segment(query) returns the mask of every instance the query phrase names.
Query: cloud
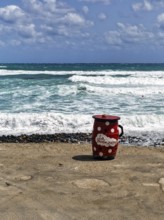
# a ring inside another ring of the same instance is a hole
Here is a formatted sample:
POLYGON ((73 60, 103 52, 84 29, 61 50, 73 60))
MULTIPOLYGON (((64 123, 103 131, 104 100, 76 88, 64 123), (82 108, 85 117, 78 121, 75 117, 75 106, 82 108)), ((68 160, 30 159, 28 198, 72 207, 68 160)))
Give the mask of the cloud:
POLYGON ((62 17, 60 21, 65 24, 72 25, 77 25, 81 26, 85 25, 85 19, 81 16, 76 13, 70 12, 71 13, 67 13, 63 18, 62 17))
POLYGON ((101 12, 98 16, 99 19, 102 20, 106 20, 107 16, 106 18, 106 14, 102 13, 101 12))
POLYGON ((132 5, 133 10, 137 12, 138 11, 151 11, 155 9, 157 9, 163 7, 164 7, 164 1, 162 0, 144 0, 141 2, 137 2, 133 4, 132 5))
POLYGON ((85 14, 88 14, 89 10, 90 9, 86 6, 82 6, 84 7, 82 9, 85 14))
POLYGON ((118 31, 110 31, 106 33, 105 34, 105 40, 110 46, 119 47, 123 44, 123 42, 121 38, 121 33, 118 31))
POLYGON ((108 44, 112 46, 119 47, 125 46, 130 44, 133 45, 141 44, 150 42, 154 38, 154 34, 153 33, 146 30, 143 26, 144 25, 134 25, 126 24, 126 25, 122 23, 117 23, 117 25, 118 29, 114 31, 110 31, 105 34, 105 39, 108 44))
POLYGON ((97 3, 110 4, 112 0, 80 0, 78 1, 84 2, 93 3, 97 3))
POLYGON ((39 37, 39 33, 37 33, 36 29, 34 24, 28 24, 28 26, 27 24, 25 28, 24 25, 18 25, 17 28, 18 33, 24 38, 34 38, 39 37))
POLYGON ((142 3, 138 2, 140 3, 136 3, 132 5, 132 7, 134 11, 138 11, 142 10, 149 11, 153 10, 153 6, 151 2, 147 0, 144 0, 142 3))
POLYGON ((22 0, 24 3, 24 7, 27 12, 34 15, 38 17, 45 15, 46 16, 45 19, 50 16, 52 16, 53 13, 58 13, 60 9, 61 10, 66 8, 64 5, 62 8, 62 4, 58 4, 56 0, 45 0, 41 1, 37 0, 22 0))
POLYGON ((164 7, 164 1, 162 0, 150 0, 152 4, 158 8, 164 7))
POLYGON ((158 26, 162 29, 164 29, 164 13, 160 14, 159 14, 157 18, 158 26))
POLYGON ((11 23, 21 20, 19 19, 23 19, 25 16, 25 14, 22 9, 17 6, 13 5, 10 5, 3 8, 0 8, 0 18, 3 22, 7 22, 11 23))
POLYGON ((79 13, 75 9, 71 7, 63 1, 59 0, 45 0, 41 1, 37 0, 22 0, 21 7, 14 5, 9 5, 5 7, 0 7, 0 17, 1 23, 0 29, 3 30, 3 34, 8 36, 7 40, 7 44, 18 45, 22 42, 23 44, 28 43, 43 43, 48 41, 55 42, 55 38, 58 37, 58 39, 66 36, 70 38, 71 41, 71 37, 76 35, 77 37, 82 38, 88 34, 84 34, 88 27, 95 25, 92 21, 87 20, 79 13))

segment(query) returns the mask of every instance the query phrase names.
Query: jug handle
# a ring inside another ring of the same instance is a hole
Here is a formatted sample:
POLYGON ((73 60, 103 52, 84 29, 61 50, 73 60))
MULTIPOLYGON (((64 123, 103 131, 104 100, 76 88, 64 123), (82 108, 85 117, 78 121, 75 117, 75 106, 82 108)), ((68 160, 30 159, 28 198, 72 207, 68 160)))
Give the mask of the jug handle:
POLYGON ((124 133, 123 128, 123 126, 119 125, 117 126, 121 128, 121 133, 119 135, 120 138, 124 133))

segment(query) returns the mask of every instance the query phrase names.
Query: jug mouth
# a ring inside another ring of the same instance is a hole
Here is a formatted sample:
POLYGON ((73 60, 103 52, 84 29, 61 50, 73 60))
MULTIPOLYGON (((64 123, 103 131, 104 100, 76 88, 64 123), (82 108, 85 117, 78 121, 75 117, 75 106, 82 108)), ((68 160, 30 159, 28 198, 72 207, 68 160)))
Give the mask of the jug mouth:
POLYGON ((103 115, 94 115, 91 117, 97 119, 95 120, 106 121, 116 121, 120 120, 120 117, 111 115, 101 114, 103 115))

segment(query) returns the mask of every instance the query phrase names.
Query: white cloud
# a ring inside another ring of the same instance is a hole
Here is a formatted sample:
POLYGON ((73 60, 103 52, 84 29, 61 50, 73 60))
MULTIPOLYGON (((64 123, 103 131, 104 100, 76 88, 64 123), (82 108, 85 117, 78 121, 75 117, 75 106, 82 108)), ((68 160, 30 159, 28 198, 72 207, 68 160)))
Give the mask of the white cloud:
POLYGON ((23 25, 21 25, 17 26, 17 30, 20 35, 25 38, 35 38, 39 35, 36 31, 35 26, 34 24, 30 24, 25 26, 23 25))
POLYGON ((132 5, 132 7, 134 11, 138 11, 142 9, 143 4, 141 3, 136 3, 132 5))
POLYGON ((74 13, 70 12, 72 13, 68 13, 60 20, 63 22, 67 24, 74 25, 84 25, 85 23, 85 19, 79 15, 75 13, 74 13))
POLYGON ((21 45, 21 41, 17 40, 13 39, 15 40, 11 40, 10 43, 10 45, 14 46, 18 46, 21 45))
POLYGON ((107 18, 106 14, 102 13, 101 12, 98 16, 99 19, 101 20, 105 20, 107 18))
MULTIPOLYGON (((76 35, 78 37, 84 37, 85 27, 87 31, 87 28, 95 24, 91 21, 87 20, 81 15, 76 10, 76 9, 71 7, 63 1, 59 0, 41 0, 43 1, 37 0, 22 0, 23 3, 21 8, 15 5, 9 5, 5 7, 0 7, 0 16, 1 24, 0 28, 5 36, 6 33, 8 36, 8 44, 10 40, 12 45, 19 45, 18 41, 19 42, 26 43, 26 42, 30 43, 37 42, 55 41, 56 36, 61 38, 66 36, 71 38, 71 37, 76 35)), ((87 7, 83 10, 87 11, 87 7)))
POLYGON ((158 15, 157 19, 158 25, 160 28, 164 29, 164 13, 163 13, 159 15, 158 15))
POLYGON ((157 45, 160 49, 162 45, 163 47, 164 45, 164 32, 163 31, 159 31, 157 34, 157 39, 155 43, 155 45, 157 45))
POLYGON ((88 14, 89 10, 90 9, 86 6, 82 6, 84 7, 82 9, 85 14, 88 14))
POLYGON ((79 0, 79 1, 91 3, 97 3, 110 4, 112 0, 79 0))
POLYGON ((132 5, 132 7, 134 11, 138 11, 142 10, 149 11, 153 10, 153 4, 148 0, 144 0, 142 3, 138 2, 140 3, 136 3, 132 5))
POLYGON ((13 5, 10 5, 3 8, 0 8, 0 18, 2 21, 12 23, 24 18, 25 16, 25 14, 22 9, 17 6, 13 5))
POLYGON ((159 15, 158 15, 157 19, 160 24, 162 22, 163 24, 164 20, 164 13, 163 13, 159 15))
POLYGON ((126 42, 131 42, 134 43, 132 42, 144 43, 142 42, 146 43, 148 41, 152 40, 153 36, 154 36, 153 33, 146 30, 143 25, 125 25, 121 23, 118 23, 118 27, 120 27, 120 30, 119 30, 122 36, 123 41, 126 42))
POLYGON ((153 10, 153 6, 149 1, 145 0, 143 4, 144 4, 144 9, 148 11, 149 11, 153 10))
POLYGON ((160 9, 158 8, 164 7, 164 1, 162 0, 142 0, 141 2, 137 2, 133 4, 132 5, 133 10, 136 11, 151 11, 155 9, 160 9))
MULTIPOLYGON (((79 24, 79 27, 88 27, 88 25, 92 25, 92 22, 91 22, 87 20, 78 13, 77 13, 75 9, 69 6, 60 0, 43 0, 43 2, 36 0, 29 0, 28 2, 25 0, 24 0, 27 8, 30 12, 31 14, 31 11, 34 12, 33 16, 33 20, 34 22, 37 18, 41 22, 50 26, 53 28, 55 25, 55 29, 59 24, 60 27, 61 23, 67 27, 68 24, 73 26, 71 27, 76 29, 79 24)), ((86 10, 87 10, 87 8, 83 9, 86 10)))
POLYGON ((142 26, 144 25, 134 25, 126 24, 126 25, 122 23, 117 23, 118 29, 119 30, 114 31, 110 31, 105 34, 105 38, 107 43, 113 46, 126 46, 127 44, 131 44, 133 45, 147 43, 153 40, 154 36, 155 35, 151 32, 149 32, 142 26))
POLYGON ((119 47, 121 46, 123 42, 122 43, 121 34, 117 31, 110 31, 106 33, 105 34, 105 39, 108 44, 112 46, 119 47))
POLYGON ((156 6, 157 8, 164 7, 164 1, 162 0, 151 0, 152 4, 156 6))

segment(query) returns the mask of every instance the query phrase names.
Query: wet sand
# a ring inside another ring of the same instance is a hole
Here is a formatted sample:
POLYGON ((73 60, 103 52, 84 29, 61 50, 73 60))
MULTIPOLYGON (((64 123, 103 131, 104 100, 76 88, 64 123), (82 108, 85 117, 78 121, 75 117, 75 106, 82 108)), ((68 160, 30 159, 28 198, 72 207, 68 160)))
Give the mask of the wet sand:
POLYGON ((136 220, 140 219, 159 220, 164 220, 164 148, 129 147, 120 145, 115 159, 102 161, 92 159, 91 144, 42 143, 0 143, 0 219, 7 220, 13 219, 28 220, 74 220, 78 219, 83 220, 93 220, 97 219, 104 220, 136 220))

